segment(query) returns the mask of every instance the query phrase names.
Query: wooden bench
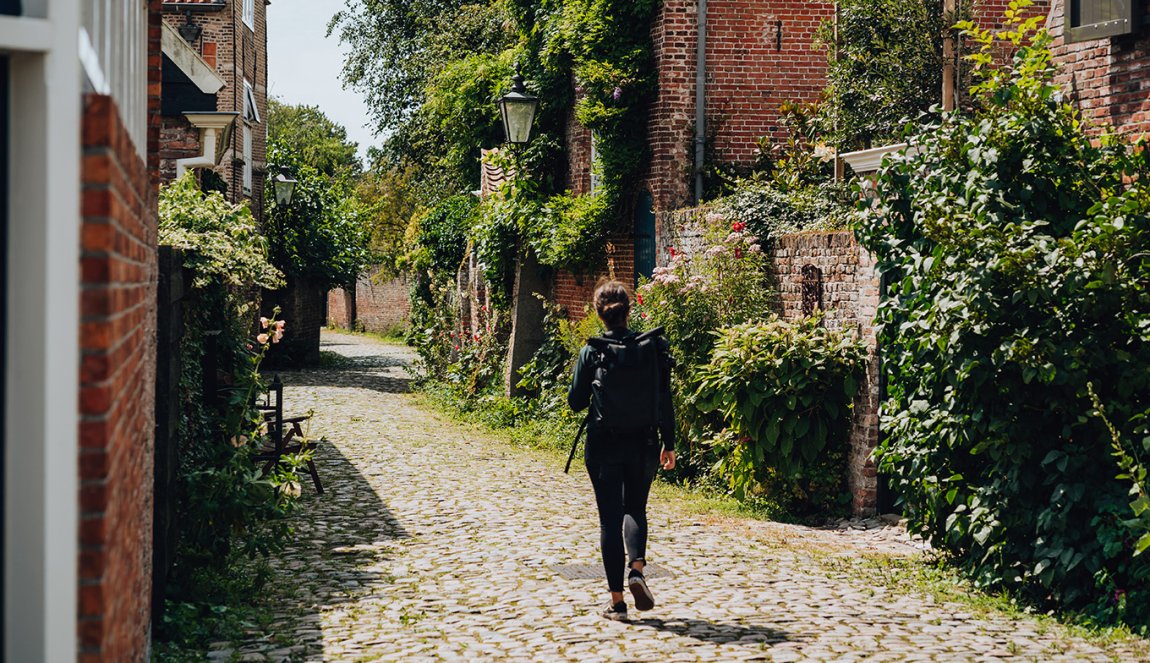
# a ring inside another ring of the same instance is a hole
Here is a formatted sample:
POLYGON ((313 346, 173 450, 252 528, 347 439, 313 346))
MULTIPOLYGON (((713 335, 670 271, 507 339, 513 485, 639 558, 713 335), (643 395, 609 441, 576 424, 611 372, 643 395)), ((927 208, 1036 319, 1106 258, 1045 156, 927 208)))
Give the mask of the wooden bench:
MULTIPOLYGON (((316 448, 316 441, 307 437, 303 432, 302 424, 310 419, 311 415, 285 417, 283 409, 283 384, 278 375, 273 380, 262 403, 257 403, 256 408, 261 411, 268 431, 269 442, 252 458, 256 463, 264 462, 262 473, 266 476, 285 455, 302 453, 308 451, 314 452, 316 448)), ((324 492, 313 457, 307 460, 306 464, 316 490, 321 496, 324 492)))

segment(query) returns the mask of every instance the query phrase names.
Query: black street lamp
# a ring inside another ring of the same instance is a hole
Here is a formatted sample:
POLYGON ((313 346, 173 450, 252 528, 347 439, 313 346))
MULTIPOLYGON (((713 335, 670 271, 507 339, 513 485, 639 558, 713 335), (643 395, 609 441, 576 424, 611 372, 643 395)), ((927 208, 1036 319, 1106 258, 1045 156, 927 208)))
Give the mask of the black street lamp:
POLYGON ((280 166, 280 171, 273 179, 276 204, 285 206, 290 204, 297 180, 292 177, 287 167, 280 166))
POLYGON ((534 117, 539 105, 539 99, 528 94, 523 84, 524 78, 517 72, 513 79, 514 83, 511 91, 497 101, 500 108, 506 141, 513 144, 525 144, 530 140, 534 117))

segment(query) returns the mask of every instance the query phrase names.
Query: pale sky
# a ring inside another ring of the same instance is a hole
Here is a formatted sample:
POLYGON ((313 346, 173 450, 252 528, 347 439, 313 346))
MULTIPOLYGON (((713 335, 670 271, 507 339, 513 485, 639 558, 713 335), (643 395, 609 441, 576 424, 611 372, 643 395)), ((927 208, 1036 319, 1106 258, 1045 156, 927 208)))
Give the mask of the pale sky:
POLYGON ((358 143, 360 158, 365 157, 368 146, 379 144, 368 127, 369 118, 367 108, 358 92, 343 89, 339 76, 342 68, 343 48, 335 35, 325 38, 326 27, 332 16, 344 6, 342 0, 274 0, 267 8, 268 40, 268 97, 277 97, 285 103, 317 106, 331 119, 347 128, 349 139, 358 143))

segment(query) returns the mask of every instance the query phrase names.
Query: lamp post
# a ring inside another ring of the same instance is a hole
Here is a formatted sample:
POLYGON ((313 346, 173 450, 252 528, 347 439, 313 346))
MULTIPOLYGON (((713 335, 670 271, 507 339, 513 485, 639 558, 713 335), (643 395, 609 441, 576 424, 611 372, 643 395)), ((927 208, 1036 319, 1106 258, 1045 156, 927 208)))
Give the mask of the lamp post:
POLYGON ((280 171, 273 179, 275 198, 277 205, 285 206, 290 204, 297 180, 292 177, 287 167, 281 166, 280 171))
POLYGON ((539 103, 538 98, 528 94, 523 84, 524 78, 517 72, 514 77, 512 90, 498 100, 505 134, 506 142, 513 144, 524 144, 530 141, 533 122, 539 103))

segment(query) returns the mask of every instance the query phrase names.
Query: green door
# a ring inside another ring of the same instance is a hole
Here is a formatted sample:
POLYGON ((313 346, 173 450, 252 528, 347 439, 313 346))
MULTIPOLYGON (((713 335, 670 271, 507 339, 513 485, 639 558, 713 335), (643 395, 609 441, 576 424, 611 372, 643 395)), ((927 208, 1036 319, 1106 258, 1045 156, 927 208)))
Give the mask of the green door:
POLYGON ((636 285, 638 285, 640 277, 651 278, 657 260, 656 237, 656 217, 653 207, 653 197, 649 191, 645 190, 640 195, 635 210, 635 257, 636 285))

